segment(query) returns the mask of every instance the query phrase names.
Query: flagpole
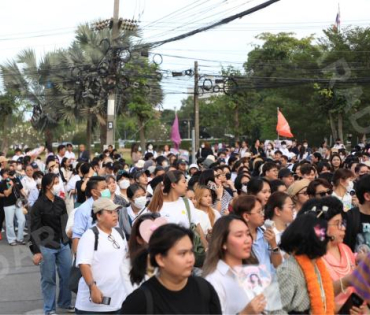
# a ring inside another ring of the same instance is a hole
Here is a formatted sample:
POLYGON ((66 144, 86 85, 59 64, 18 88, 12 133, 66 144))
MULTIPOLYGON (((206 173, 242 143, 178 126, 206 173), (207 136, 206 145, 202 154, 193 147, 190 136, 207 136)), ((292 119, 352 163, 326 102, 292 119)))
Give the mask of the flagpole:
MULTIPOLYGON (((279 115, 279 107, 277 107, 277 119, 279 115)), ((279 140, 279 133, 277 130, 277 136, 278 136, 277 140, 279 140)))
POLYGON ((340 4, 338 1, 338 8, 339 20, 338 31, 340 34, 341 27, 340 18, 341 20, 340 11, 340 4))

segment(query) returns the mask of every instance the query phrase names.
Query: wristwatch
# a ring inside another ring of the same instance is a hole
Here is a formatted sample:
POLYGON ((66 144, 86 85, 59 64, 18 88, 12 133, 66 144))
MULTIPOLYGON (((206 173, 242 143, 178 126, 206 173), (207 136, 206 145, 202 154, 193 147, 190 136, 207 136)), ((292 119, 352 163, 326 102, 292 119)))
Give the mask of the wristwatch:
POLYGON ((279 247, 276 247, 271 250, 273 254, 274 253, 277 254, 275 253, 280 253, 280 251, 279 247))

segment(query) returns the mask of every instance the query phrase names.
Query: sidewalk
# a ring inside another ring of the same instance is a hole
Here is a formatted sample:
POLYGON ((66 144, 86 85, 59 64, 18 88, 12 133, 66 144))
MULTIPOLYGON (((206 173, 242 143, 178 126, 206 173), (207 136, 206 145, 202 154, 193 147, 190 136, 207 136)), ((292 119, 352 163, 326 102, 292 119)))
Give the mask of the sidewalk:
MULTIPOLYGON (((1 234, 3 238, 0 242, 0 314, 43 314, 43 302, 41 292, 39 267, 32 264, 32 255, 28 247, 23 245, 9 246, 6 240, 5 232, 1 234)), ((57 309, 58 315, 63 313, 57 309)))

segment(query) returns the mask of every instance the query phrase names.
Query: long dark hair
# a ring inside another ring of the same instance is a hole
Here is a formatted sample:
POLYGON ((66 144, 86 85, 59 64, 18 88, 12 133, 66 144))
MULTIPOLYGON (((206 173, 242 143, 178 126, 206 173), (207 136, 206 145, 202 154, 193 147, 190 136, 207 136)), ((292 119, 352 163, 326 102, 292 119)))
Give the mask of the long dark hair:
POLYGON ((47 186, 48 186, 53 183, 54 183, 55 178, 56 178, 60 177, 56 174, 52 173, 47 173, 47 174, 43 176, 41 183, 41 187, 40 196, 43 195, 45 195, 47 190, 47 186))
POLYGON ((220 217, 216 222, 213 228, 213 231, 206 258, 203 267, 203 272, 202 276, 204 277, 212 273, 216 270, 217 266, 219 260, 223 260, 225 257, 225 251, 224 246, 227 241, 228 236, 230 232, 230 226, 233 221, 236 220, 243 222, 247 227, 247 223, 239 216, 231 214, 231 215, 220 217))
POLYGON ((131 264, 132 266, 134 262, 137 255, 140 254, 143 249, 147 249, 148 245, 143 240, 144 244, 140 244, 138 241, 138 238, 142 238, 139 230, 140 228, 141 223, 145 220, 149 219, 154 220, 158 217, 158 213, 148 213, 146 214, 140 215, 135 221, 132 227, 132 229, 130 237, 128 244, 129 251, 129 255, 131 264))
POLYGON ((139 253, 135 257, 132 262, 132 267, 130 273, 130 279, 133 284, 140 284, 144 278, 147 268, 148 261, 147 257, 149 256, 151 266, 155 267, 159 267, 156 260, 156 256, 159 254, 163 256, 166 256, 168 252, 178 241, 184 237, 188 236, 192 244, 193 242, 193 232, 190 230, 176 224, 166 224, 156 229, 149 240, 148 249, 144 249, 139 253))

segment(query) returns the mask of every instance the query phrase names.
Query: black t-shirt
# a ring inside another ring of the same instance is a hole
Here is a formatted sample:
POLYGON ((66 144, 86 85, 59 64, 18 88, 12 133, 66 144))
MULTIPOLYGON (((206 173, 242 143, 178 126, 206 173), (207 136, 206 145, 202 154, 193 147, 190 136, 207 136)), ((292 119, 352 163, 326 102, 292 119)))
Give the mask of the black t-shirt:
POLYGON ((367 215, 360 212, 360 221, 359 230, 356 237, 356 243, 355 250, 357 251, 359 246, 362 245, 366 245, 370 247, 370 215, 367 215))
MULTIPOLYGON (((143 284, 151 292, 153 303, 153 314, 221 314, 221 308, 218 296, 215 290, 211 284, 201 277, 200 281, 206 282, 204 287, 208 287, 209 293, 202 292, 199 285, 193 276, 189 277, 187 284, 181 291, 171 291, 165 288, 158 280, 155 275, 143 284), (208 302, 206 298, 207 294, 209 298, 208 302)), ((147 301, 143 289, 138 288, 128 296, 122 305, 121 314, 147 314, 147 301)))
MULTIPOLYGON (((16 178, 15 178, 9 180, 12 180, 14 184, 12 191, 12 193, 7 197, 3 197, 3 206, 5 207, 12 206, 16 204, 16 200, 20 197, 21 194, 20 191, 23 187, 19 179, 17 178, 16 178)), ((2 180, 0 184, 0 193, 4 194, 4 191, 9 189, 10 186, 8 181, 6 180, 2 180)))

